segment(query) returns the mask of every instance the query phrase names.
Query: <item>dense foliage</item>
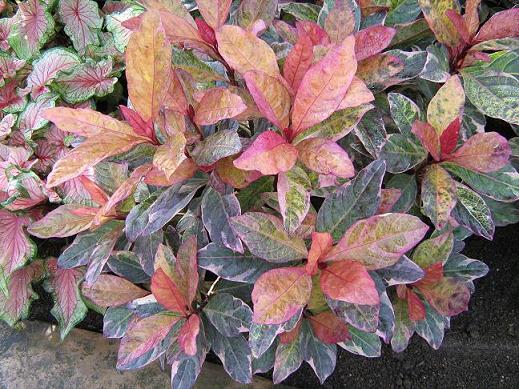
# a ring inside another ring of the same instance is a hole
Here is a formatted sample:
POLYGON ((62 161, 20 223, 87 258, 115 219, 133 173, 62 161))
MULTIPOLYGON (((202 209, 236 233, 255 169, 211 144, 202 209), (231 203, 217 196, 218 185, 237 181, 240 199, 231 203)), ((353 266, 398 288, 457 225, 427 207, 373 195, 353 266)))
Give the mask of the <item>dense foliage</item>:
POLYGON ((414 332, 437 349, 452 317, 466 310, 477 278, 487 274, 487 265, 463 255, 463 239, 474 234, 492 240, 495 227, 518 222, 519 176, 517 172, 518 138, 508 140, 495 129, 519 129, 519 9, 471 0, 460 6, 456 0, 326 0, 321 5, 271 0, 172 0, 106 1, 102 7, 92 0, 27 0, 17 3, 0 0, 0 252, 0 318, 13 326, 28 316, 30 305, 38 297, 31 285, 42 281, 55 300, 53 314, 64 338, 91 308, 104 314, 104 336, 121 339, 117 369, 137 369, 157 359, 171 366, 173 388, 191 387, 209 351, 214 351, 233 380, 248 384, 255 373, 273 370, 273 380, 280 383, 306 360, 322 383, 335 369, 337 346, 367 357, 379 356, 383 341, 397 352, 404 350, 414 332))

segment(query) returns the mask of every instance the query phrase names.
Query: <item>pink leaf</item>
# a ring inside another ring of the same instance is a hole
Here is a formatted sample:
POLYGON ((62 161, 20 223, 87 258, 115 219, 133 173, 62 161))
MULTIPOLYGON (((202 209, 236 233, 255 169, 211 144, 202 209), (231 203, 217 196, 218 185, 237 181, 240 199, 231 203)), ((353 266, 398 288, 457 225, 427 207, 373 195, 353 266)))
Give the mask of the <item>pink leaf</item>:
POLYGON ((328 266, 322 270, 320 280, 321 289, 325 295, 335 300, 343 301, 354 304, 367 305, 376 305, 380 303, 379 296, 373 280, 363 265, 357 262, 356 261, 339 261, 328 266))
POLYGON ((330 39, 327 32, 317 24, 314 22, 306 20, 296 21, 296 27, 299 38, 304 35, 308 36, 312 42, 313 46, 321 45, 325 46, 330 44, 330 39))
POLYGON ((361 105, 366 104, 376 99, 373 94, 362 80, 357 77, 354 77, 350 86, 346 92, 337 110, 342 110, 348 108, 357 107, 361 105))
POLYGON ((355 52, 357 61, 360 61, 383 51, 390 43, 397 31, 394 28, 377 25, 376 26, 372 26, 365 29, 361 30, 355 34, 355 52))
POLYGON ((424 320, 426 313, 425 306, 421 300, 415 292, 411 289, 407 288, 407 299, 409 314, 409 318, 413 321, 417 321, 424 320))
POLYGON ((57 268, 57 259, 53 259, 48 262, 48 267, 52 276, 51 281, 52 285, 57 297, 58 306, 66 322, 71 320, 78 302, 78 296, 76 295, 77 285, 83 275, 80 269, 76 268, 66 269, 57 268))
POLYGON ((168 334, 176 322, 180 321, 180 317, 172 315, 168 313, 159 313, 133 322, 129 327, 121 342, 118 355, 117 367, 122 368, 145 354, 160 344, 168 334))
POLYGON ((314 316, 309 316, 308 318, 314 334, 318 339, 327 344, 334 344, 347 341, 351 338, 349 333, 348 326, 333 313, 330 311, 326 311, 314 316))
POLYGON ((331 250, 333 243, 333 239, 330 233, 324 232, 312 232, 312 242, 310 250, 308 254, 308 260, 305 269, 308 274, 312 275, 316 272, 318 263, 320 258, 327 254, 331 250))
POLYGON ((189 310, 187 303, 180 289, 164 271, 164 270, 160 268, 152 275, 151 288, 153 294, 159 303, 169 310, 183 315, 187 314, 189 310))
POLYGON ((125 304, 133 300, 149 295, 149 292, 137 286, 123 278, 114 275, 102 274, 97 279, 97 281, 90 285, 86 283, 82 283, 81 290, 83 295, 97 305, 103 308, 125 304))
POLYGON ((297 91, 303 78, 307 71, 311 67, 313 60, 313 45, 311 39, 305 34, 299 37, 297 42, 288 55, 285 61, 283 69, 283 76, 294 91, 297 91))
POLYGON ((205 93, 197 107, 194 119, 195 123, 202 125, 208 125, 215 124, 221 120, 235 117, 246 110, 247 106, 239 95, 230 92, 229 89, 222 87, 217 87, 209 90, 205 93))
POLYGON ((300 142, 297 146, 300 161, 304 163, 306 167, 320 174, 328 175, 329 174, 344 178, 350 178, 354 176, 354 167, 347 153, 344 149, 334 142, 323 138, 312 138, 300 142))
POLYGON ((456 28, 460 36, 465 44, 470 43, 471 39, 467 26, 464 19, 457 10, 453 9, 449 9, 445 11, 446 15, 450 20, 456 28))
POLYGON ((474 39, 473 44, 489 40, 510 37, 515 37, 519 35, 519 8, 513 8, 496 13, 483 25, 474 39))
POLYGON ((258 136, 251 145, 239 158, 234 161, 234 165, 238 168, 244 170, 258 170, 264 175, 273 175, 290 170, 294 165, 297 159, 297 149, 286 141, 283 137, 272 131, 265 131, 258 136))
POLYGON ((511 148, 506 139, 502 136, 495 132, 489 132, 487 133, 479 133, 472 136, 456 151, 445 159, 472 170, 484 173, 496 171, 502 168, 508 161, 511 154, 511 148))
POLYGON ((441 160, 441 150, 440 141, 438 135, 436 131, 430 124, 416 120, 413 124, 411 131, 419 138, 422 144, 428 151, 436 162, 441 160))
POLYGON ((197 0, 196 2, 199 8, 200 13, 204 19, 213 29, 217 29, 223 25, 227 19, 232 0, 197 0))
POLYGON ((305 306, 309 300, 312 286, 311 278, 302 267, 293 267, 291 268, 282 268, 271 270, 265 273, 256 281, 252 294, 252 299, 254 306, 254 312, 253 319, 255 323, 262 324, 280 324, 285 322, 291 318, 294 314, 305 306))
POLYGON ((48 213, 45 217, 31 224, 28 229, 29 233, 40 238, 60 237, 60 238, 72 236, 89 228, 97 212, 97 208, 79 206, 76 204, 65 204, 48 213))
POLYGON ((289 126, 289 121, 291 101, 290 94, 279 78, 272 77, 260 71, 248 71, 244 76, 247 86, 259 110, 265 117, 279 128, 284 129, 289 126))
POLYGON ((19 216, 6 210, 0 209, 0 240, 1 244, 0 255, 0 266, 6 276, 10 275, 12 272, 21 267, 35 254, 35 246, 26 235, 24 228, 29 222, 28 217, 19 216))
POLYGON ((295 99, 292 111, 292 127, 295 134, 327 119, 338 107, 345 95, 352 81, 357 68, 354 51, 354 39, 351 35, 343 41, 342 44, 333 47, 323 59, 309 69, 302 80, 295 99))
POLYGON ((336 246, 330 251, 324 260, 331 261, 347 260, 361 262, 368 270, 374 270, 390 266, 398 261, 401 256, 419 243, 430 228, 418 218, 411 215, 396 213, 377 215, 357 222, 349 228, 336 246))
POLYGON ((120 105, 119 108, 124 119, 132 128, 137 135, 143 136, 155 140, 155 136, 152 119, 145 121, 139 113, 132 109, 122 105, 120 105))
POLYGON ((196 339, 200 331, 200 319, 198 315, 192 314, 184 324, 180 330, 178 336, 178 341, 181 348, 184 353, 191 356, 195 355, 197 351, 196 339))

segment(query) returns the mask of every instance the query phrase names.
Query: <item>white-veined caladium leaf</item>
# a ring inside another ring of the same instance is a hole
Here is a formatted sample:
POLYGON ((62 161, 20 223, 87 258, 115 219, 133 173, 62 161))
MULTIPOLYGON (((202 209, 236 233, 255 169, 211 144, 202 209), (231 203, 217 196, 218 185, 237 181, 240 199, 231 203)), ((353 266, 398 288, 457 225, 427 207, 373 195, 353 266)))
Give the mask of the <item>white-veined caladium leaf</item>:
POLYGON ((62 22, 65 26, 64 31, 71 39, 75 49, 80 52, 84 51, 88 45, 97 45, 100 43, 98 33, 102 26, 102 20, 98 6, 96 2, 91 0, 64 0, 59 2, 58 8, 58 12, 62 22))

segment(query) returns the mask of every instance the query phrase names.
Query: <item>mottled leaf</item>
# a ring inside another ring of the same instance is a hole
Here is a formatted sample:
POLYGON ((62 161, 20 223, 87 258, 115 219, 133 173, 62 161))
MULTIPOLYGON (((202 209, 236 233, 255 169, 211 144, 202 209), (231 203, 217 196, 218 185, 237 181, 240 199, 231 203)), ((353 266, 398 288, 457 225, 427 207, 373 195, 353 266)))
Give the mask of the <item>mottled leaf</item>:
POLYGON ((231 92, 228 89, 221 87, 210 89, 204 94, 196 110, 194 121, 200 125, 208 125, 215 124, 224 119, 232 118, 242 113, 248 108, 240 96, 231 92))
POLYGON ((453 216, 458 223, 474 233, 487 239, 492 240, 495 229, 495 225, 492 219, 492 215, 490 210, 481 196, 461 184, 456 187, 457 195, 457 204, 453 211, 453 216))
POLYGON ((390 134, 380 153, 380 159, 385 161, 387 166, 387 170, 393 174, 405 172, 413 168, 425 160, 427 156, 427 152, 420 144, 414 135, 410 134, 390 134))
POLYGON ((429 217, 437 229, 441 229, 447 224, 452 210, 456 204, 456 187, 455 182, 445 170, 438 165, 433 165, 428 167, 423 178, 421 191, 422 203, 422 212, 429 217))
POLYGON ((98 278, 96 282, 90 285, 85 283, 81 284, 81 289, 82 295, 97 305, 104 308, 108 307, 121 305, 149 294, 149 292, 140 288, 128 281, 120 277, 106 274, 101 274, 98 278))
POLYGON ((234 337, 243 332, 248 332, 252 319, 252 311, 243 301, 226 293, 220 293, 210 298, 208 304, 204 307, 203 311, 209 320, 222 335, 226 337, 234 337))
POLYGON ((278 177, 278 183, 277 187, 280 212, 283 218, 285 230, 290 234, 294 233, 300 226, 307 214, 310 208, 310 189, 311 185, 309 177, 303 169, 295 165, 292 169, 285 173, 280 173, 278 177))
POLYGON ((221 130, 211 135, 200 142, 197 145, 191 153, 192 156, 197 164, 201 166, 208 166, 224 158, 238 153, 242 147, 239 137, 236 131, 228 129, 230 130, 221 130))

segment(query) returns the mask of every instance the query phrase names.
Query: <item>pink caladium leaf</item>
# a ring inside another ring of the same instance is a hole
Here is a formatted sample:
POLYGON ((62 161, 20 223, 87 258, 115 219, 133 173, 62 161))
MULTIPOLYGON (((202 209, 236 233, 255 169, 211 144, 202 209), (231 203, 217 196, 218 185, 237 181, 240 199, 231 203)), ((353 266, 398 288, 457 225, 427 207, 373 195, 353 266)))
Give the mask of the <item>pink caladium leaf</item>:
POLYGON ((27 87, 31 89, 31 94, 33 98, 46 91, 45 86, 50 84, 59 72, 68 70, 80 63, 80 59, 74 52, 60 48, 52 48, 54 49, 47 50, 38 60, 33 63, 33 69, 27 79, 27 87))
POLYGON ((395 213, 376 215, 357 222, 350 227, 338 243, 323 260, 332 261, 345 260, 356 261, 364 265, 367 269, 372 270, 383 268, 396 263, 401 256, 418 244, 430 228, 418 218, 411 215, 395 213))
POLYGON ((305 33, 298 38, 298 40, 286 58, 283 68, 283 76, 294 91, 297 91, 304 76, 313 63, 313 44, 310 38, 305 33))
POLYGON ((485 173, 497 171, 507 164, 511 154, 511 148, 506 139, 502 136, 495 132, 490 132, 486 133, 478 133, 471 137, 457 150, 444 159, 474 171, 485 173))
POLYGON ((83 207, 76 204, 65 204, 48 213, 41 219, 29 225, 28 232, 32 235, 40 238, 61 237, 68 237, 76 234, 89 228, 98 210, 97 208, 89 207, 83 207))
POLYGON ((346 323, 340 319, 331 311, 326 311, 313 316, 309 316, 308 318, 314 334, 318 339, 327 344, 334 344, 348 341, 351 337, 346 323))
POLYGON ((361 30, 355 34, 355 52, 357 61, 360 61, 374 55, 379 53, 388 47, 396 32, 394 28, 379 25, 377 26, 372 26, 365 29, 361 30))
POLYGON ((355 42, 353 37, 348 37, 340 44, 332 48, 324 58, 309 69, 303 78, 297 93, 295 99, 292 111, 292 127, 294 135, 326 119, 337 109, 352 81, 357 68, 357 63, 355 58, 354 47, 355 42))
POLYGON ((198 6, 200 12, 205 21, 215 30, 222 26, 228 18, 230 7, 232 3, 232 0, 197 0, 196 2, 198 6))
POLYGON ((244 76, 247 86, 259 110, 265 117, 279 128, 284 129, 288 127, 290 118, 291 99, 289 91, 281 81, 280 77, 276 78, 259 71, 248 71, 244 76))
POLYGON ((0 109, 6 111, 11 111, 18 112, 22 110, 25 105, 26 101, 23 95, 21 95, 19 90, 17 81, 14 80, 0 88, 0 109))
POLYGON ((79 284, 83 277, 83 271, 81 268, 63 269, 59 268, 56 259, 50 259, 47 264, 50 275, 50 282, 52 289, 53 298, 55 303, 51 312, 58 322, 60 327, 60 334, 62 341, 74 326, 83 320, 88 310, 80 295, 79 284))
POLYGON ((94 96, 101 97, 106 95, 112 92, 117 79, 111 76, 112 72, 112 61, 106 60, 98 62, 87 60, 86 63, 79 64, 74 66, 67 71, 56 76, 52 89, 59 93, 62 98, 67 102, 72 104, 84 101, 94 96))
POLYGON ((299 159, 306 167, 315 172, 320 174, 329 175, 329 174, 344 178, 350 178, 354 176, 354 167, 346 151, 335 142, 321 138, 311 138, 298 143, 297 147, 299 159))
POLYGON ((282 268, 271 270, 265 273, 256 281, 252 294, 252 299, 254 306, 253 322, 260 324, 281 324, 289 320, 294 314, 305 306, 309 300, 312 287, 311 277, 305 272, 304 268, 298 267, 291 268, 282 268))
POLYGON ((11 79, 15 76, 17 71, 19 70, 25 65, 26 61, 16 58, 16 57, 4 54, 0 54, 0 85, 3 85, 5 81, 11 79))
POLYGON ((493 39, 497 39, 509 37, 515 37, 519 36, 519 27, 517 21, 519 17, 519 10, 517 7, 495 13, 481 28, 472 42, 473 44, 493 39))
POLYGON ((101 274, 93 284, 82 283, 81 288, 82 295, 98 306, 103 308, 122 305, 139 298, 149 295, 149 292, 135 285, 124 278, 113 275, 105 274, 101 274))
POLYGON ((255 170, 259 171, 264 175, 272 175, 290 170, 294 165, 297 159, 298 153, 296 148, 290 144, 281 136, 275 132, 271 131, 265 131, 259 135, 248 149, 243 152, 239 158, 234 161, 234 166, 243 170, 255 170))
POLYGON ((30 222, 29 218, 25 216, 20 216, 6 210, 0 209, 0 239, 1 243, 0 258, 0 267, 3 271, 4 275, 7 276, 23 266, 29 260, 36 254, 36 248, 34 244, 27 236, 25 232, 25 228, 30 222))
POLYGON ((187 320, 181 328, 178 335, 178 341, 181 348, 183 352, 187 355, 191 356, 195 355, 197 351, 197 347, 196 343, 197 337, 200 331, 200 319, 198 315, 192 314, 187 320))
POLYGON ((39 298, 32 288, 31 283, 39 281, 43 275, 44 271, 43 265, 41 261, 37 261, 15 271, 9 278, 7 288, 9 292, 7 297, 4 293, 0 291, 0 318, 12 326, 20 320, 28 317, 29 313, 29 308, 33 300, 39 298))
POLYGON ((238 116, 248 108, 240 96, 223 87, 209 89, 203 96, 196 110, 194 118, 195 123, 202 125, 208 125, 215 124, 220 121, 225 119, 229 119, 238 116))
POLYGON ((70 37, 76 50, 83 52, 88 45, 99 45, 99 40, 98 33, 102 26, 102 19, 100 15, 97 3, 91 0, 64 0, 59 2, 59 14, 62 21, 65 25, 64 29, 66 34, 70 37))
POLYGON ((48 9, 48 5, 38 0, 29 0, 19 3, 18 11, 14 17, 14 20, 9 38, 9 43, 11 47, 20 59, 29 59, 37 54, 53 33, 55 23, 48 9))
POLYGON ((380 303, 379 295, 372 279, 364 266, 358 262, 347 260, 343 260, 328 265, 321 270, 320 285, 324 294, 330 298, 354 304, 365 305, 376 305, 380 303))
POLYGON ((163 312, 132 322, 121 341, 118 356, 117 365, 118 369, 124 369, 134 361, 141 357, 152 350, 162 342, 170 332, 175 324, 182 318, 175 316, 167 312, 163 312))

